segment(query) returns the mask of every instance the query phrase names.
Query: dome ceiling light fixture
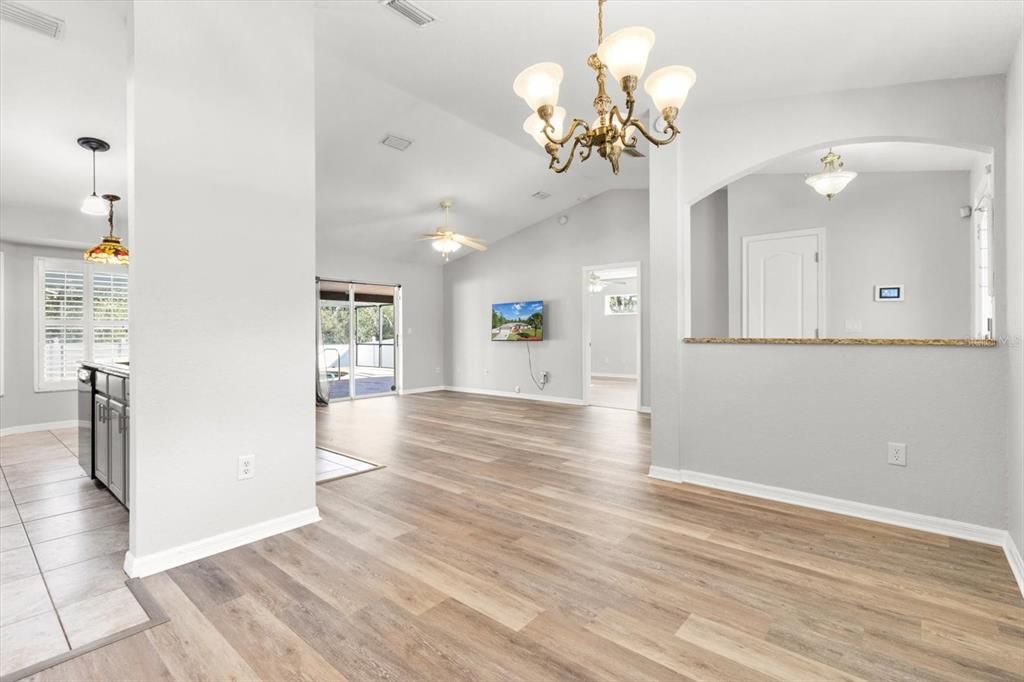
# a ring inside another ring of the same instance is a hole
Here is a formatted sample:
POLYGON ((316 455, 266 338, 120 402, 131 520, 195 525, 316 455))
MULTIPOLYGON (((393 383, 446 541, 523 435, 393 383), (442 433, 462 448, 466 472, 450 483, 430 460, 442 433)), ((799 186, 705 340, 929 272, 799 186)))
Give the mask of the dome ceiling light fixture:
POLYGON ((561 174, 570 167, 578 148, 580 161, 586 161, 594 150, 611 164, 613 174, 618 174, 620 157, 624 151, 636 153, 637 131, 656 147, 671 144, 679 133, 675 120, 697 78, 693 69, 685 66, 666 66, 652 73, 644 82, 644 90, 651 96, 664 124, 665 138, 656 138, 634 114, 636 102, 634 96, 640 78, 646 67, 649 53, 655 42, 655 33, 646 27, 627 27, 603 38, 603 0, 598 0, 597 52, 588 56, 587 65, 596 72, 597 94, 592 103, 598 117, 591 123, 575 117, 563 136, 566 109, 557 106, 560 86, 564 73, 561 65, 551 62, 542 62, 526 68, 514 80, 513 91, 525 100, 532 112, 522 127, 550 156, 549 169, 561 174), (626 97, 626 110, 624 115, 605 90, 606 70, 616 79, 626 97), (562 162, 558 153, 572 141, 567 158, 562 162))
POLYGON ((122 245, 119 237, 114 234, 114 203, 120 200, 120 196, 109 194, 104 194, 101 199, 108 205, 107 216, 109 227, 109 234, 103 237, 101 243, 88 250, 84 254, 84 259, 90 262, 103 264, 128 265, 129 261, 129 250, 122 245))
POLYGON ((819 194, 824 196, 830 201, 834 196, 842 191, 857 176, 856 172, 842 170, 844 165, 840 155, 835 153, 830 149, 820 160, 824 166, 823 172, 806 178, 805 182, 819 194))
POLYGON ((478 251, 487 251, 487 245, 477 238, 465 236, 449 229, 448 220, 448 213, 453 205, 453 201, 445 199, 439 203, 444 212, 444 224, 432 233, 422 235, 419 240, 431 240, 431 247, 442 255, 444 262, 448 262, 451 254, 459 250, 463 245, 478 251))
POLYGON ((96 194, 96 152, 107 152, 111 148, 108 143, 100 139, 91 137, 81 137, 77 139, 78 145, 92 152, 92 193, 84 199, 80 208, 81 212, 89 215, 102 216, 108 214, 108 202, 96 194))

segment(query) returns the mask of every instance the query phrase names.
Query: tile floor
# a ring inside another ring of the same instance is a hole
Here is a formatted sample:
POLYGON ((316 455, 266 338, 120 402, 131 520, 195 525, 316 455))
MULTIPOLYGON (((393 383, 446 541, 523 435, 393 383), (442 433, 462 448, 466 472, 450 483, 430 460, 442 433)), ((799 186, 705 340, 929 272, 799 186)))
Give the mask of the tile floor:
POLYGON ((317 447, 317 481, 326 481, 380 468, 379 466, 317 447))
POLYGON ((77 463, 77 428, 12 435, 0 438, 0 630, 0 676, 92 642, 148 620, 147 615, 126 585, 122 564, 128 545, 128 512, 108 492, 88 478, 77 463))

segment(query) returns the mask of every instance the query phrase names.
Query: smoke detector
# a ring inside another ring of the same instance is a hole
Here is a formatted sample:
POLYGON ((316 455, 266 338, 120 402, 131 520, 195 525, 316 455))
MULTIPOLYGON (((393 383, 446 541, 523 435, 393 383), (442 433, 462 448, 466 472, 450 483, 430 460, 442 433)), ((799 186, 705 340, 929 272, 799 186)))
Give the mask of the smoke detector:
POLYGON ((424 27, 437 21, 437 18, 408 0, 380 0, 380 4, 420 28, 424 27))
POLYGON ((0 3, 0 17, 4 20, 44 35, 50 38, 59 39, 64 35, 64 21, 60 19, 36 10, 20 3, 4 1, 0 3))

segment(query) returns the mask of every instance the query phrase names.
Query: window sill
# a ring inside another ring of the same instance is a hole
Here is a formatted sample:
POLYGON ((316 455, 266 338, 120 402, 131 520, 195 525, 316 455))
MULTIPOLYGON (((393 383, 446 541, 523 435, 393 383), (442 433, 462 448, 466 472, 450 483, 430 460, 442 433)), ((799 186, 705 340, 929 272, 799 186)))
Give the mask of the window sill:
POLYGON ((66 386, 44 387, 37 386, 33 389, 35 393, 42 393, 65 392, 77 391, 77 387, 73 385, 71 386, 66 386))

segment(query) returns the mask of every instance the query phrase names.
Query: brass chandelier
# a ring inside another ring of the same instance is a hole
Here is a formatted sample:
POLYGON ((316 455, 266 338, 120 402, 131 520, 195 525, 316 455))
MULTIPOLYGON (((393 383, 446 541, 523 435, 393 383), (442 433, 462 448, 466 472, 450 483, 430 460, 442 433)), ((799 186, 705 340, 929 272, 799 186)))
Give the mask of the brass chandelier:
POLYGON ((603 38, 603 0, 598 0, 598 50, 587 58, 587 65, 596 72, 597 95, 592 102, 598 117, 591 124, 575 117, 564 135, 562 129, 567 110, 556 105, 564 70, 557 63, 545 62, 528 67, 517 76, 513 84, 513 91, 524 99, 534 113, 524 122, 523 128, 550 156, 549 169, 561 174, 569 168, 579 148, 580 161, 586 161, 595 149, 601 157, 608 160, 615 175, 619 173, 619 159, 624 150, 635 150, 638 132, 655 146, 663 146, 672 142, 680 132, 674 123, 696 79, 695 71, 686 66, 667 66, 652 73, 644 82, 644 89, 651 96, 664 124, 664 138, 655 137, 634 114, 636 102, 634 94, 655 40, 654 32, 644 27, 625 28, 603 38), (624 115, 606 92, 606 69, 618 82, 626 98, 626 110, 624 115), (559 154, 571 140, 568 156, 562 161, 559 154))

